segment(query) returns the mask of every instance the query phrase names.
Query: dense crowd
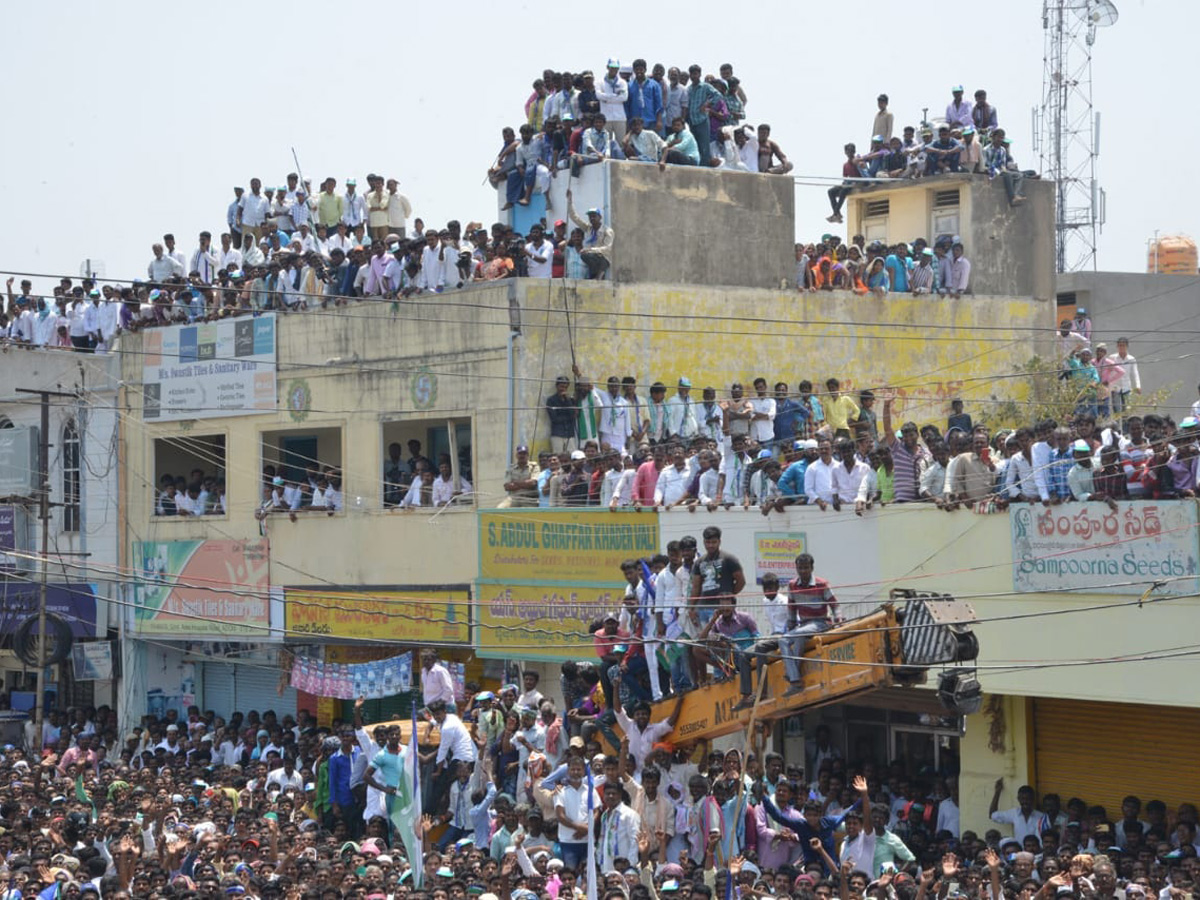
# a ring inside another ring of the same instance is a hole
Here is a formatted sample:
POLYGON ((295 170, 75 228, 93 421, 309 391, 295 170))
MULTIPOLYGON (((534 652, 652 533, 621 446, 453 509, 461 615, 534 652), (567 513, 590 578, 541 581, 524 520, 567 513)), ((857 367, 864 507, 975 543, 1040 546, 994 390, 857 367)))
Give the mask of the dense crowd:
POLYGON ((876 179, 915 179, 947 173, 964 173, 1002 179, 1010 206, 1019 206, 1026 200, 1021 190, 1026 177, 1037 177, 1035 172, 1021 170, 1013 155, 1011 139, 999 124, 997 108, 988 101, 986 89, 974 91, 974 103, 965 100, 962 85, 951 87, 951 102, 946 106, 944 117, 932 122, 922 122, 920 128, 911 125, 903 127, 902 136, 894 133, 894 115, 889 109, 889 96, 879 94, 868 149, 861 153, 855 143, 844 145, 843 183, 828 190, 832 212, 826 221, 842 223, 842 206, 856 183, 876 179))
POLYGON ((809 292, 843 290, 883 297, 893 293, 957 298, 970 293, 970 260, 966 257, 963 241, 956 235, 939 235, 931 246, 925 238, 916 238, 911 244, 900 242, 889 246, 879 239, 867 244, 863 234, 854 235, 850 244, 843 244, 838 236, 826 233, 818 243, 796 243, 795 248, 795 285, 798 290, 809 292))
MULTIPOLYGON (((944 423, 897 422, 892 409, 897 395, 890 389, 844 392, 837 378, 828 379, 820 395, 806 379, 793 391, 787 382, 756 378, 750 391, 735 382, 721 400, 711 385, 694 399, 690 378, 680 378, 670 396, 663 382, 652 383, 648 397, 639 393, 636 378, 610 376, 602 391, 577 369, 574 381, 562 375, 545 403, 550 445, 532 461, 528 447, 520 446, 504 478, 505 506, 602 506, 612 508, 762 509, 763 514, 806 503, 839 510, 844 504, 861 514, 875 504, 925 502, 949 510, 1000 511, 1010 502, 1079 500, 1170 499, 1196 495, 1200 428, 1196 416, 1124 415, 1131 392, 1142 390, 1135 360, 1124 337, 1093 383, 1091 363, 1069 365, 1066 354, 1081 346, 1074 338, 1065 343, 1063 375, 1079 381, 1077 406, 1064 422, 1049 418, 1012 430, 993 431, 973 421, 958 398, 944 423)), ((1067 333, 1091 344, 1067 322, 1067 333)))
POLYGON ((664 169, 669 165, 722 167, 747 172, 784 175, 794 167, 772 137, 769 124, 745 125, 746 93, 729 62, 720 66, 719 75, 706 74, 699 64, 669 68, 637 58, 628 67, 611 58, 599 82, 590 70, 576 74, 545 69, 525 103, 525 121, 518 130, 504 128, 502 148, 488 174, 492 184, 505 190, 505 209, 529 204, 535 192, 548 195, 551 180, 564 170, 576 177, 584 166, 610 159, 655 164, 664 169))
MULTIPOLYGON (((5 900, 99 897, 103 900, 230 897, 395 900, 584 900, 590 886, 603 900, 710 900, 714 896, 784 900, 919 900, 933 896, 970 900, 1179 900, 1194 895, 1198 874, 1196 806, 1126 797, 1117 811, 1021 786, 1015 807, 1000 809, 1001 781, 987 813, 996 826, 982 834, 960 828, 956 761, 912 771, 861 745, 850 758, 821 724, 794 755, 769 751, 762 728, 743 752, 671 741, 675 712, 658 721, 632 688, 647 690, 631 656, 641 626, 641 582, 621 611, 597 624, 595 663, 563 663, 559 699, 545 697, 533 672, 493 693, 468 684, 468 698, 455 698, 452 679, 433 651, 423 652, 420 686, 432 728, 409 745, 395 724, 365 724, 359 700, 352 720, 319 727, 308 713, 169 711, 122 734, 109 707, 52 712, 40 735, 28 724, 24 748, 9 744, 0 749, 0 870, 5 900), (425 816, 405 842, 393 810, 410 788, 403 781, 407 766, 417 766, 425 816)), ((669 582, 723 585, 741 570, 708 535, 703 549, 673 547, 653 578, 665 594, 669 582)), ((787 595, 766 584, 766 610, 799 620, 815 606, 835 611, 830 590, 804 559, 787 595)), ((701 646, 712 650, 713 678, 733 674, 720 649, 749 640, 747 625, 725 600, 710 615, 701 646)))

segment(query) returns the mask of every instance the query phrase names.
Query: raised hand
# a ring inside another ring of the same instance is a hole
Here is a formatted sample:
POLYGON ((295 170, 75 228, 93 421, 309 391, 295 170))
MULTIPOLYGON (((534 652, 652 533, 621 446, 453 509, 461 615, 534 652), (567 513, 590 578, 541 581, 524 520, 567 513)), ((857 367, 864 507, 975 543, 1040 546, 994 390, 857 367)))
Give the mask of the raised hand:
POLYGON ((941 867, 944 878, 948 879, 953 877, 958 872, 959 866, 959 860, 955 853, 948 853, 943 856, 941 863, 941 867))
POLYGON ((985 860, 989 868, 993 870, 998 869, 1001 863, 1000 858, 997 853, 990 846, 985 852, 985 860))
POLYGON ((867 790, 867 783, 865 777, 861 775, 854 776, 852 783, 852 789, 855 791, 860 793, 867 790))

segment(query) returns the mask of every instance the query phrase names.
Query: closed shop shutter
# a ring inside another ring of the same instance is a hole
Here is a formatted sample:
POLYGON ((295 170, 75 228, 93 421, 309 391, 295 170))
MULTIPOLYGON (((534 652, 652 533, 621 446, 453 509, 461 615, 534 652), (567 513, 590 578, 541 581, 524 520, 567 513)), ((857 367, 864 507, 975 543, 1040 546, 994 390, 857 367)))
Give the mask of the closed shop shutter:
POLYGON ((230 664, 206 661, 202 666, 201 679, 202 690, 199 704, 204 711, 211 710, 217 715, 227 720, 235 708, 233 704, 234 666, 230 664))
POLYGON ((278 690, 280 675, 278 669, 264 664, 204 662, 202 707, 227 719, 235 710, 245 714, 252 710, 262 713, 269 709, 275 711, 280 720, 287 714, 295 715, 297 708, 296 690, 288 685, 281 696, 278 690))
POLYGON ((234 708, 245 713, 256 709, 260 714, 269 709, 275 711, 278 720, 282 720, 284 715, 295 715, 297 708, 296 690, 290 686, 286 687, 281 695, 278 690, 280 679, 280 671, 272 666, 235 664, 234 708))
POLYGON ((1129 794, 1138 796, 1144 804, 1152 799, 1163 800, 1172 811, 1182 801, 1196 802, 1195 752, 1200 743, 1200 709, 1054 699, 1034 699, 1033 706, 1034 769, 1038 794, 1052 792, 1060 794, 1064 807, 1070 797, 1079 797, 1090 805, 1103 805, 1112 821, 1120 818, 1121 800, 1129 794))

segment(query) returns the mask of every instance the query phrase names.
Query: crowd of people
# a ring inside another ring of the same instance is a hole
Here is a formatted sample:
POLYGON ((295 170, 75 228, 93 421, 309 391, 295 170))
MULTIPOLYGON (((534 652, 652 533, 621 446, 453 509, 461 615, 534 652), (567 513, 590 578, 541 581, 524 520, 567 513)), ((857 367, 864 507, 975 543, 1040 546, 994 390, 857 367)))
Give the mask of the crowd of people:
POLYGON ((842 206, 855 185, 874 179, 915 179, 947 173, 963 173, 986 176, 990 181, 1000 177, 1011 207, 1025 203, 1022 189, 1025 178, 1036 177, 1036 172, 1022 170, 1014 158, 1011 139, 999 124, 997 108, 988 101, 986 89, 974 91, 974 103, 965 100, 962 84, 951 87, 951 102, 946 106, 944 117, 931 122, 922 122, 920 128, 911 125, 903 127, 902 134, 894 134, 894 115, 889 109, 889 95, 879 94, 868 149, 862 152, 854 142, 844 145, 843 183, 828 190, 832 213, 826 220, 832 223, 843 222, 842 206))
MULTIPOLYGON (((52 711, 40 734, 28 723, 24 744, 0 747, 0 876, 5 900, 251 897, 386 900, 585 900, 711 900, 713 895, 764 900, 1002 900, 1180 900, 1195 895, 1198 872, 1196 805, 1126 797, 1117 810, 1020 786, 1013 808, 1000 808, 1003 782, 997 781, 984 834, 962 828, 955 759, 912 771, 870 746, 843 750, 825 725, 816 727, 798 753, 780 754, 765 746, 770 728, 757 729, 744 750, 715 751, 709 744, 672 740, 676 709, 659 720, 631 688, 640 678, 629 654, 636 645, 644 592, 632 585, 623 610, 597 623, 595 661, 563 663, 559 698, 543 695, 535 671, 493 693, 471 683, 461 698, 434 650, 422 653, 420 687, 431 728, 406 746, 397 725, 366 723, 358 700, 352 719, 319 726, 312 716, 172 709, 122 734, 110 707, 52 711), (417 767, 424 810, 415 846, 399 837, 393 808, 410 789, 402 780, 410 762, 417 767)), ((719 550, 719 538, 705 537, 705 549, 668 547, 667 563, 654 562, 661 597, 670 582, 732 590, 736 561, 719 550)), ((764 608, 773 623, 781 611, 799 625, 814 603, 830 609, 831 592, 804 560, 788 594, 765 584, 764 608)), ((725 600, 708 614, 716 678, 733 674, 718 648, 756 640, 746 619, 725 600)))
POLYGON ((862 234, 855 234, 849 244, 843 244, 839 236, 826 233, 817 243, 796 243, 795 248, 795 283, 797 290, 804 292, 844 290, 883 298, 893 293, 957 298, 970 293, 971 266, 962 241, 957 235, 939 235, 931 246, 925 238, 916 238, 911 244, 900 242, 890 246, 877 239, 868 244, 862 234))
POLYGON ((637 58, 628 66, 610 58, 599 81, 591 70, 576 74, 545 69, 525 103, 525 121, 518 130, 504 129, 502 147, 487 175, 492 184, 506 192, 505 209, 529 204, 534 193, 548 194, 551 180, 563 170, 577 176, 582 167, 609 159, 656 164, 663 170, 669 165, 721 167, 746 172, 786 175, 794 166, 772 137, 769 124, 746 125, 746 94, 730 63, 721 64, 718 75, 706 74, 698 64, 669 68, 637 58))
POLYGON ((897 396, 891 389, 844 391, 838 379, 830 377, 819 394, 806 379, 793 391, 787 382, 756 378, 750 391, 734 382, 719 400, 715 386, 706 386, 696 400, 689 377, 679 378, 669 397, 667 385, 656 381, 644 396, 632 376, 608 377, 603 391, 576 367, 575 378, 557 377, 554 393, 545 399, 550 446, 531 458, 528 446, 520 446, 504 478, 505 506, 599 506, 611 508, 759 509, 765 514, 805 503, 838 510, 844 505, 861 514, 876 504, 926 502, 948 510, 996 511, 1019 501, 1170 499, 1196 495, 1200 427, 1196 416, 1126 415, 1130 394, 1142 390, 1135 362, 1123 337, 1112 360, 1104 407, 1082 388, 1074 411, 1061 422, 1050 417, 1024 427, 993 431, 973 420, 956 397, 945 423, 899 422, 892 409, 897 396))

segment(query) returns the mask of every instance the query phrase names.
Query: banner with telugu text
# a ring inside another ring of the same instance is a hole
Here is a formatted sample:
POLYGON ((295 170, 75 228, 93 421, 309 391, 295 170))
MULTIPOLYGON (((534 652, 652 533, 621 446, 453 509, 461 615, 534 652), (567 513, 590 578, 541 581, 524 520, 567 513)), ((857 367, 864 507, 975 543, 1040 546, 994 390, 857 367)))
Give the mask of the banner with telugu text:
POLYGON ((1120 502, 1114 512, 1101 502, 1075 502, 1049 507, 1023 504, 1010 507, 1014 589, 1020 593, 1088 589, 1090 593, 1141 594, 1158 581, 1157 594, 1194 594, 1200 591, 1200 560, 1197 529, 1197 503, 1183 501, 1120 502))
POLYGON ((399 588, 363 588, 352 590, 323 590, 285 589, 285 618, 288 636, 293 641, 333 639, 354 639, 467 644, 470 638, 469 618, 470 590, 467 586, 453 589, 414 586, 399 588))

